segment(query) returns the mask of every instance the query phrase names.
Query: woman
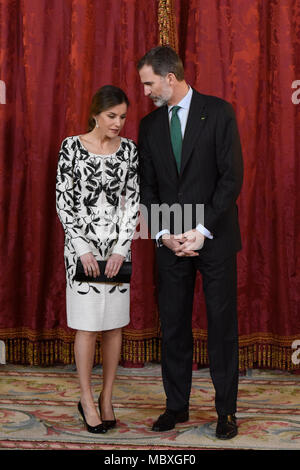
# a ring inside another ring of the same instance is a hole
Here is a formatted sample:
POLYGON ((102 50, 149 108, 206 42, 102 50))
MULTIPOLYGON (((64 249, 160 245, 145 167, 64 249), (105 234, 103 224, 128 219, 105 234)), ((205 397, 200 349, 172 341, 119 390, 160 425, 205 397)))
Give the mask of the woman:
POLYGON ((74 345, 76 365, 78 370, 81 394, 78 408, 89 432, 102 433, 115 426, 116 422, 112 406, 112 389, 120 356, 122 336, 122 327, 129 323, 129 284, 94 283, 90 282, 79 283, 73 280, 77 259, 80 258, 86 274, 94 277, 100 274, 97 260, 107 260, 105 273, 109 279, 116 275, 124 261, 130 259, 130 247, 136 226, 139 200, 138 161, 136 146, 131 140, 118 136, 124 125, 129 102, 125 93, 119 88, 107 85, 99 89, 92 99, 89 121, 89 131, 84 135, 69 137, 62 142, 58 165, 56 195, 58 215, 65 232, 65 262, 67 281, 67 321, 69 327, 77 330, 74 345), (98 400, 100 417, 95 406, 91 386, 91 375, 94 359, 96 338, 98 331, 102 331, 103 375, 103 388, 98 400))

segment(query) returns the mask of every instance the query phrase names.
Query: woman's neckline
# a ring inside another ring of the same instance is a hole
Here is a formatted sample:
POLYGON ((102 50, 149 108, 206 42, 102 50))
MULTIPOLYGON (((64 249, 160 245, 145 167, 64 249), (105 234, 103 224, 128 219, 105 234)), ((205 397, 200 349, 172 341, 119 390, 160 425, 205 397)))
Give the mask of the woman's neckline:
POLYGON ((91 155, 99 157, 103 157, 115 155, 120 149, 122 144, 122 137, 120 137, 120 143, 118 148, 113 152, 105 154, 97 154, 92 152, 88 150, 82 142, 82 141, 79 134, 78 136, 77 134, 77 138, 82 148, 91 155))

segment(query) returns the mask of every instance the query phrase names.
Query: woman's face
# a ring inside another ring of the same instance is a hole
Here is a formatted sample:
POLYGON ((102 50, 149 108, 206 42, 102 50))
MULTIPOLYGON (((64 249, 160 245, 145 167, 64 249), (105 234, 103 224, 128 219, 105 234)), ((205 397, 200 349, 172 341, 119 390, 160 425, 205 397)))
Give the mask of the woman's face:
POLYGON ((127 110, 127 103, 121 103, 102 112, 95 116, 96 121, 98 122, 99 129, 107 138, 112 138, 118 135, 122 129, 125 123, 126 116, 127 110))

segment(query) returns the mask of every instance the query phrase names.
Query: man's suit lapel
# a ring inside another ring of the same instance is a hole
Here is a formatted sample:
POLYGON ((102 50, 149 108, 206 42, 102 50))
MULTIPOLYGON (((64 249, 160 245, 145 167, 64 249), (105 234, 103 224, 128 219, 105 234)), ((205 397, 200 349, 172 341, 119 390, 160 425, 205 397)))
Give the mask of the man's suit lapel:
POLYGON ((195 144, 196 140, 199 136, 206 122, 207 118, 207 112, 204 100, 201 94, 200 94, 193 89, 193 93, 187 122, 183 141, 182 150, 182 158, 181 162, 180 177, 182 175, 190 157, 195 144))

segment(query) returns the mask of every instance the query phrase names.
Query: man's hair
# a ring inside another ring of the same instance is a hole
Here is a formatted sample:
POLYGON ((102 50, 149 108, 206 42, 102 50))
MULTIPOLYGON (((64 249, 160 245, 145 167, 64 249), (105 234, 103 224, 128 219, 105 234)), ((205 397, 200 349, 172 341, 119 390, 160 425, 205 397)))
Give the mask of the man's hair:
POLYGON ((154 73, 157 75, 164 77, 169 73, 173 73, 178 81, 184 80, 184 70, 182 62, 180 58, 174 49, 169 46, 157 46, 146 53, 139 61, 137 67, 139 71, 144 65, 152 66, 154 73))

